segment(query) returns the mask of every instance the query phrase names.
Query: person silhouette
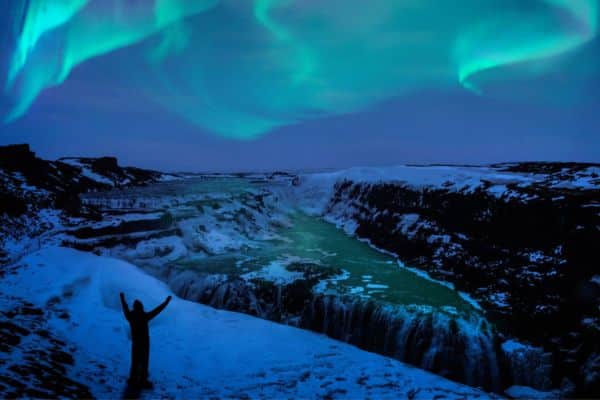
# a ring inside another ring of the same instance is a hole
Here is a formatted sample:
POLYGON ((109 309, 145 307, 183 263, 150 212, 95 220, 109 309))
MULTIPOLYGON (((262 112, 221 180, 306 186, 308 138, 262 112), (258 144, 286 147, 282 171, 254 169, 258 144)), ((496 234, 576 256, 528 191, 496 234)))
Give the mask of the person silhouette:
POLYGON ((121 303, 125 317, 129 323, 131 331, 132 346, 131 351, 131 361, 130 374, 127 382, 131 385, 150 387, 151 385, 148 379, 149 351, 149 343, 150 345, 148 322, 161 313, 173 298, 169 295, 166 300, 150 312, 145 312, 143 304, 137 298, 133 304, 133 310, 130 311, 125 299, 125 295, 121 291, 120 295, 121 303))

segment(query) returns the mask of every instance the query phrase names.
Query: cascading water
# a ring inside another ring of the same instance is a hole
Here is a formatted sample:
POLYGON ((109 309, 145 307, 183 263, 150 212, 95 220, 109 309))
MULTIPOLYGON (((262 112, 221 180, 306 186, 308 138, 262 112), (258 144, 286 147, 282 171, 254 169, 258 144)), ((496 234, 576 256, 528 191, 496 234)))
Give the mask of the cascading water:
POLYGON ((171 230, 180 231, 178 235, 146 240, 133 249, 113 248, 110 255, 126 258, 166 281, 177 296, 218 308, 241 312, 319 332, 369 351, 383 354, 460 382, 498 392, 518 380, 507 372, 507 362, 495 330, 482 315, 452 289, 428 280, 399 267, 393 257, 378 252, 317 217, 311 217, 299 212, 272 187, 276 183, 265 181, 257 184, 235 178, 223 178, 218 181, 207 180, 166 184, 116 193, 107 193, 86 199, 87 203, 96 205, 115 213, 159 211, 174 216, 171 230), (171 248, 184 248, 175 256, 168 255, 171 248), (147 252, 153 246, 159 250, 147 252))
POLYGON ((242 312, 285 323, 325 334, 332 338, 344 341, 366 350, 386 355, 436 373, 453 380, 495 391, 501 389, 501 380, 497 341, 494 330, 482 316, 459 313, 451 307, 440 310, 429 306, 393 306, 372 301, 340 296, 316 294, 309 290, 301 292, 304 298, 298 298, 299 291, 291 285, 263 286, 265 282, 250 282, 240 279, 228 279, 226 275, 198 275, 190 270, 174 274, 171 279, 167 279, 171 288, 178 296, 222 309, 242 312), (299 308, 289 304, 290 297, 303 305, 299 308))
POLYGON ((470 385, 483 387, 489 390, 498 390, 500 386, 499 367, 494 344, 495 338, 493 330, 482 317, 454 315, 428 307, 416 306, 392 306, 352 299, 346 299, 333 296, 317 296, 302 314, 301 326, 353 344, 367 350, 383 354, 470 385))

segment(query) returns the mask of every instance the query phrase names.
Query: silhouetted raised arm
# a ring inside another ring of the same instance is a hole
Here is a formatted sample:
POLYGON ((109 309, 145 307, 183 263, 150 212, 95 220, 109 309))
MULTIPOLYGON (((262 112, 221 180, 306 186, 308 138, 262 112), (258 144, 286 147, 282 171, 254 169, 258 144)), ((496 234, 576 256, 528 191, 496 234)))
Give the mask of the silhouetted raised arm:
POLYGON ((168 296, 166 300, 154 309, 146 314, 149 321, 155 317, 161 312, 162 312, 167 305, 168 305, 172 298, 171 296, 168 296))
POLYGON ((120 298, 123 311, 124 314, 126 319, 129 320, 130 318, 130 311, 126 302, 125 299, 124 293, 121 292, 120 294, 120 298))

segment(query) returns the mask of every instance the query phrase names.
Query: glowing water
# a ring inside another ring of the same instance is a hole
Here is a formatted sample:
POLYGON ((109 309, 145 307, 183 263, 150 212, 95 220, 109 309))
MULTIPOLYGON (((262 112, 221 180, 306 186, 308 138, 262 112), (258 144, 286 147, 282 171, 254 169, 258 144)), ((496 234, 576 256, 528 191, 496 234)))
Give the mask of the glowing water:
POLYGON ((263 247, 248 249, 242 253, 203 258, 183 263, 187 267, 199 272, 222 273, 245 273, 252 271, 264 270, 265 276, 269 276, 269 267, 276 268, 280 265, 287 265, 293 260, 316 263, 326 268, 343 269, 346 273, 338 280, 333 280, 323 285, 324 292, 329 294, 352 295, 358 298, 367 298, 391 304, 409 304, 439 307, 453 307, 465 311, 475 311, 456 292, 442 285, 427 280, 398 266, 394 258, 376 251, 366 244, 348 236, 334 226, 317 218, 298 213, 294 213, 291 219, 293 226, 279 229, 280 240, 265 242, 263 247))

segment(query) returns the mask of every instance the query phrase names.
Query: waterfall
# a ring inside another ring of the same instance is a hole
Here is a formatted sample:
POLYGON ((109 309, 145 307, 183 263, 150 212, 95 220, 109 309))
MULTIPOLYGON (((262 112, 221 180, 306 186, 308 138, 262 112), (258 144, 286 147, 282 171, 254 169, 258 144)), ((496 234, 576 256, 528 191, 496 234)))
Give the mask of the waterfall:
POLYGON ((459 314, 451 308, 441 309, 417 305, 392 306, 361 299, 331 295, 315 294, 311 291, 299 291, 291 285, 275 285, 257 281, 248 281, 238 278, 228 279, 226 275, 202 274, 187 270, 168 270, 166 279, 172 289, 178 296, 217 308, 241 312, 325 334, 332 338, 352 344, 365 350, 385 355, 463 383, 488 390, 501 391, 502 381, 497 353, 499 348, 494 330, 481 316, 459 314), (290 307, 289 296, 298 296, 302 292, 304 299, 293 298, 305 305, 299 309, 290 307))
POLYGON ((439 374, 447 378, 490 390, 499 390, 501 386, 500 368, 497 355, 495 334, 483 317, 455 315, 429 307, 415 306, 390 306, 362 300, 348 299, 330 295, 320 295, 314 297, 304 311, 300 323, 301 327, 326 334, 330 337, 350 343, 366 350, 379 353, 439 374))

